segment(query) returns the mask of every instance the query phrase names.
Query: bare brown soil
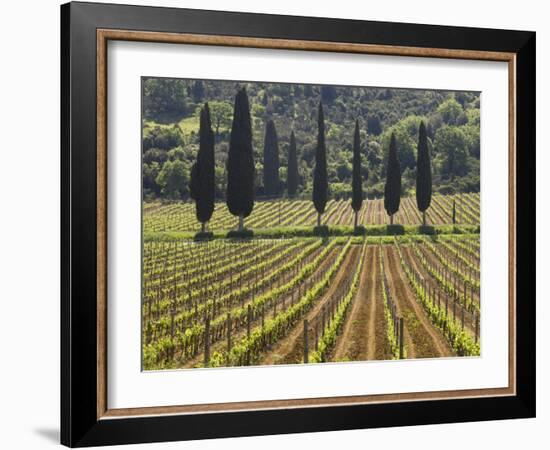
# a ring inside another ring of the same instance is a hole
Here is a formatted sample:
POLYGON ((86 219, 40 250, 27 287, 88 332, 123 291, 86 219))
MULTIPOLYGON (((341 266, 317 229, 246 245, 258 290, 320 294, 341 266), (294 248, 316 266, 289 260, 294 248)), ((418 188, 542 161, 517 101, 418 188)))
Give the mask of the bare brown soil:
MULTIPOLYGON (((446 298, 450 309, 452 311, 453 298, 444 292, 440 287, 436 279, 431 276, 431 275, 422 265, 417 259, 412 249, 407 246, 402 246, 401 248, 404 256, 415 271, 423 277, 431 290, 437 291, 443 305, 446 298)), ((473 335, 475 324, 471 315, 466 315, 465 320, 465 326, 473 335)), ((428 252, 423 252, 431 266, 436 266, 441 264, 434 255, 428 252)))
POLYGON ((357 361, 390 359, 391 356, 388 351, 389 345, 387 339, 383 300, 381 293, 380 274, 378 259, 380 254, 377 246, 368 246, 364 258, 359 287, 350 312, 345 322, 342 334, 339 336, 332 360, 337 361, 357 361))
MULTIPOLYGON (((299 363, 303 362, 303 331, 302 322, 300 321, 286 338, 281 339, 264 358, 260 364, 262 365, 285 364, 299 363)), ((358 259, 360 248, 352 245, 335 276, 331 282, 328 289, 307 314, 304 318, 310 321, 318 315, 324 305, 328 303, 340 284, 349 274, 353 269, 358 259)))
MULTIPOLYGON (((289 308, 292 303, 292 297, 296 298, 300 289, 296 288, 288 292, 285 296, 278 299, 276 309, 265 310, 265 320, 270 319, 272 311, 280 313, 280 312, 289 308), (284 303, 284 309, 282 305, 284 303)), ((331 250, 318 267, 308 278, 308 280, 312 278, 318 273, 324 271, 328 265, 334 261, 340 248, 336 247, 331 250)), ((204 356, 204 352, 200 351, 194 358, 190 359, 183 363, 184 367, 194 367, 202 363, 204 356)), ((237 342, 245 336, 246 330, 246 326, 242 325, 237 329, 232 331, 232 342, 237 342)), ((223 352, 227 345, 224 338, 213 343, 211 347, 211 354, 217 351, 223 352)), ((276 284, 283 284, 291 280, 294 276, 294 272, 287 272, 276 284)), ((322 248, 316 250, 304 260, 306 264, 312 261, 322 250, 322 248)), ((261 317, 256 317, 252 323, 252 330, 256 327, 261 326, 261 317)), ((245 305, 253 301, 251 296, 245 303, 245 305)), ((267 288, 258 293, 261 295, 267 288)), ((305 279, 303 283, 308 282, 305 279)))

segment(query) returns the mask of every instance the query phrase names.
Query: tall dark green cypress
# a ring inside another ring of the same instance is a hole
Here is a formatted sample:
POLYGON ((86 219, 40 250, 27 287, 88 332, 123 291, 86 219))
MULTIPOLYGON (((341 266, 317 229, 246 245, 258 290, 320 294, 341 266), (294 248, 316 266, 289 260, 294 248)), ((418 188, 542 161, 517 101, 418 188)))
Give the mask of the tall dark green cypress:
POLYGON ((201 231, 205 233, 205 225, 210 219, 214 210, 215 188, 215 171, 214 148, 214 135, 211 126, 211 121, 208 103, 207 102, 201 110, 200 117, 199 142, 199 149, 197 155, 197 159, 193 166, 191 171, 190 190, 191 198, 195 199, 196 212, 196 216, 201 225, 201 231))
POLYGON ((296 194, 298 186, 299 175, 298 170, 297 157, 296 142, 295 138, 294 131, 292 131, 290 136, 290 140, 288 156, 287 181, 287 191, 289 197, 294 197, 296 194))
POLYGON ((352 179, 352 200, 351 205, 354 212, 354 226, 358 227, 358 213, 361 208, 363 200, 362 180, 361 173, 361 162, 360 141, 359 126, 358 119, 356 119, 353 146, 353 156, 352 179))
POLYGON ((390 218, 390 224, 393 224, 393 215, 399 210, 400 202, 401 180, 401 171, 400 164, 397 153, 396 139, 394 133, 392 133, 390 141, 386 172, 386 179, 384 195, 384 206, 390 218))
POLYGON ((423 226, 426 226, 426 210, 430 207, 432 192, 432 184, 431 165, 425 123, 421 121, 419 129, 419 136, 417 156, 416 196, 417 206, 422 213, 423 226))
POLYGON ((277 133, 273 120, 268 120, 266 125, 264 145, 263 166, 264 194, 268 196, 273 196, 278 195, 280 190, 279 169, 279 151, 277 133))
POLYGON ((322 102, 320 102, 318 112, 318 128, 317 145, 316 149, 313 185, 313 202, 318 215, 317 226, 320 226, 321 222, 321 215, 324 213, 327 201, 328 193, 327 168, 326 161, 326 155, 325 132, 323 107, 322 102))
POLYGON ((237 94, 235 100, 233 120, 231 132, 227 162, 227 184, 226 203, 231 214, 239 217, 239 230, 242 231, 244 227, 244 218, 250 215, 254 206, 254 166, 251 123, 249 103, 247 94, 244 86, 237 94))

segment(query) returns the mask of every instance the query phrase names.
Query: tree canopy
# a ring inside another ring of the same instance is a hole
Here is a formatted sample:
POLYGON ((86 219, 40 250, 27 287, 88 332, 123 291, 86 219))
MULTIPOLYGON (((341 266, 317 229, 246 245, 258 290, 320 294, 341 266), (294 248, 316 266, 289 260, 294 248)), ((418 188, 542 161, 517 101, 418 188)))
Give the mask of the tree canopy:
POLYGON ((203 232, 205 222, 209 221, 214 210, 215 190, 215 173, 214 150, 214 135, 211 126, 211 121, 208 103, 206 103, 201 111, 200 124, 200 139, 199 150, 197 154, 197 159, 191 170, 190 193, 191 198, 195 200, 196 208, 196 214, 198 221, 203 224, 203 232))
POLYGON ((289 197, 294 197, 297 192, 299 180, 299 176, 297 158, 296 140, 295 138, 294 131, 292 131, 290 136, 290 140, 288 154, 287 182, 287 192, 289 197))
POLYGON ((320 216, 324 213, 328 197, 328 184, 327 177, 326 154, 325 131, 323 105, 320 101, 318 109, 318 122, 317 145, 315 155, 315 165, 313 177, 313 201, 315 208, 318 213, 318 224, 320 224, 320 216))
POLYGON ((424 122, 420 122, 419 131, 417 158, 416 194, 416 199, 418 208, 423 214, 423 225, 426 225, 425 216, 425 211, 430 207, 432 192, 432 181, 430 155, 428 145, 426 128, 424 122))
POLYGON ((398 155, 396 139, 394 134, 392 134, 390 140, 386 176, 386 181, 384 195, 384 206, 391 219, 391 223, 393 224, 393 215, 399 210, 401 191, 401 171, 400 162, 398 158, 398 155))
POLYGON ((234 215, 239 216, 241 229, 242 227, 242 219, 249 216, 253 209, 254 203, 254 164, 251 129, 250 111, 248 97, 244 87, 237 94, 235 99, 234 112, 227 162, 227 205, 230 212, 234 215))
POLYGON ((357 226, 357 213, 361 208, 363 200, 362 178, 361 169, 361 149, 359 127, 359 122, 356 118, 355 124, 355 128, 353 142, 353 158, 352 191, 352 199, 351 206, 355 213, 355 226, 357 226))
MULTIPOLYGON (((255 82, 237 83, 232 81, 154 78, 145 78, 143 82, 143 111, 142 134, 144 197, 167 199, 175 193, 156 182, 165 164, 174 160, 168 154, 177 148, 178 158, 184 163, 182 176, 189 178, 190 169, 196 159, 200 140, 200 113, 204 101, 208 101, 215 139, 215 195, 217 200, 227 200, 227 168, 236 91, 246 87, 249 104, 251 144, 257 177, 254 186, 254 195, 264 194, 264 167, 263 151, 267 122, 272 119, 276 126, 279 155, 279 196, 288 189, 290 136, 293 131, 297 152, 298 177, 296 195, 305 198, 312 198, 318 131, 318 103, 323 99, 327 181, 330 197, 351 199, 353 170, 353 127, 357 117, 364 125, 360 132, 362 148, 361 174, 368 173, 368 179, 363 176, 363 190, 367 198, 384 197, 387 155, 391 134, 395 134, 402 174, 402 195, 415 195, 419 127, 422 120, 426 127, 427 144, 432 158, 432 188, 435 193, 479 192, 480 124, 480 94, 475 92, 453 92, 432 90, 331 86, 255 82)), ((182 199, 189 199, 189 189, 182 189, 182 199)))
POLYGON ((278 194, 280 190, 279 169, 279 147, 276 129, 273 120, 267 120, 264 144, 263 165, 263 176, 264 194, 267 196, 274 196, 278 194))

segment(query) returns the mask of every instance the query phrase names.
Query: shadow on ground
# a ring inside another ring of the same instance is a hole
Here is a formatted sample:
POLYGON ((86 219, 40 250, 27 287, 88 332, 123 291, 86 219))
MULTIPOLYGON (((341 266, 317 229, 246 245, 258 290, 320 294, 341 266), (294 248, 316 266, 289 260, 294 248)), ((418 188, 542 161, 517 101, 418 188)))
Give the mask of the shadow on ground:
POLYGON ((34 430, 35 434, 36 434, 40 436, 46 440, 56 443, 56 444, 60 442, 60 434, 59 429, 55 428, 39 428, 34 430))

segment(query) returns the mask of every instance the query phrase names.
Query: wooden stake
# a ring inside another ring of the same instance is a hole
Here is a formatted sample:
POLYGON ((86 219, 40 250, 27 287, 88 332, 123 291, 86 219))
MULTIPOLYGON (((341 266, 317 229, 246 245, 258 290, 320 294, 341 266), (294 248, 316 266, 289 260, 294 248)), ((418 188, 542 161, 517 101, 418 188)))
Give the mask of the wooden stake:
POLYGON ((210 356, 210 317, 207 317, 206 320, 204 336, 204 367, 208 367, 209 360, 210 356))
POLYGON ((308 356, 308 320, 304 318, 303 326, 304 324, 303 339, 304 345, 303 349, 304 351, 304 363, 307 364, 309 359, 308 356))
POLYGON ((247 307, 247 338, 250 338, 251 331, 251 327, 252 315, 251 305, 249 304, 247 307))
POLYGON ((404 358, 404 323, 403 318, 399 318, 399 358, 402 359, 404 358))

